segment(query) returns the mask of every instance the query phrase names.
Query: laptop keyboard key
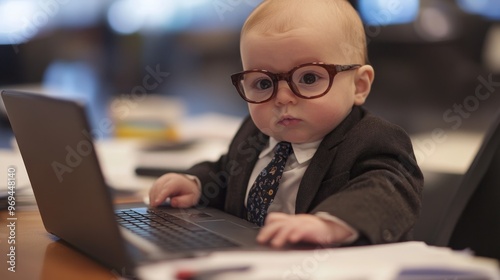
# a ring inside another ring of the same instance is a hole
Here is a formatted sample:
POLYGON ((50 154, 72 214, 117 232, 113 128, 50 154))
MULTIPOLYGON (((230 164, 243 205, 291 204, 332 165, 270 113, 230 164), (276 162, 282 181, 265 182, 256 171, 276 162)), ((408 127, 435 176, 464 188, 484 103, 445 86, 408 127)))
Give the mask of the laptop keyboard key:
POLYGON ((142 237, 160 246, 165 250, 174 252, 192 250, 198 250, 218 248, 225 248, 236 247, 238 245, 208 230, 187 221, 185 221, 167 213, 156 210, 149 210, 144 214, 139 213, 129 209, 127 210, 119 210, 116 212, 118 224, 128 229, 142 237))

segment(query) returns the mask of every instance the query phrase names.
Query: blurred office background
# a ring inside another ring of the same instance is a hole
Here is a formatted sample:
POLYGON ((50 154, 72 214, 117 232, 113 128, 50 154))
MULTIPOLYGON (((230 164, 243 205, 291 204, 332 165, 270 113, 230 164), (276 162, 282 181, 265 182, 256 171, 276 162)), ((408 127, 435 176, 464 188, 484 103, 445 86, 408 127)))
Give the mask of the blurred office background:
MULTIPOLYGON (((240 117, 247 114, 246 104, 240 99, 230 82, 230 74, 241 70, 239 55, 239 31, 246 17, 261 0, 85 0, 0 0, 0 88, 36 89, 86 99, 91 106, 91 113, 94 123, 110 113, 110 103, 117 98, 129 98, 130 103, 122 103, 130 111, 148 95, 156 94, 181 101, 187 115, 197 115, 214 112, 240 117)), ((402 126, 411 134, 423 133, 434 129, 483 131, 487 128, 500 104, 500 0, 351 0, 366 24, 370 62, 376 68, 376 80, 367 105, 370 110, 402 126)), ((10 134, 9 125, 4 112, 0 108, 0 123, 2 135, 10 134)), ((1 145, 10 145, 4 141, 1 145)))

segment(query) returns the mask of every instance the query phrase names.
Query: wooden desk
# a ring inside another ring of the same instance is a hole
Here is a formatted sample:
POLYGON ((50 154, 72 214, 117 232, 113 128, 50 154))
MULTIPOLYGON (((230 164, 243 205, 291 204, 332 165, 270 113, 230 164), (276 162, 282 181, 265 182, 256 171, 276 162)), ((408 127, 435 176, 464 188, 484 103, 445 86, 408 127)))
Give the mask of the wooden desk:
MULTIPOLYGON (((6 243, 10 234, 10 229, 5 225, 10 223, 7 210, 0 211, 0 254, 1 258, 0 279, 4 280, 23 280, 30 279, 65 280, 69 279, 76 280, 82 279, 103 280, 119 279, 119 273, 111 270, 103 266, 65 244, 52 235, 46 232, 39 213, 37 209, 22 210, 22 206, 16 213, 17 220, 15 220, 15 266, 15 272, 9 272, 9 263, 6 263, 11 245, 6 243)), ((128 199, 122 203, 137 202, 133 200, 128 199)))

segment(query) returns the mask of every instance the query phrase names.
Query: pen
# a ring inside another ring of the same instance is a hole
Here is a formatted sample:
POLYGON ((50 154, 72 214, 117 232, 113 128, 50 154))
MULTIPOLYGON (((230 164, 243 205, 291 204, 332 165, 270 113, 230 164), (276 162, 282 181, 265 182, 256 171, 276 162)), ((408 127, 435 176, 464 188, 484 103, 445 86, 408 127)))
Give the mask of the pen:
POLYGON ((193 270, 179 270, 176 274, 176 280, 201 280, 212 279, 212 277, 217 276, 224 273, 231 272, 242 272, 246 271, 251 268, 247 264, 242 266, 236 266, 216 268, 211 269, 193 270))

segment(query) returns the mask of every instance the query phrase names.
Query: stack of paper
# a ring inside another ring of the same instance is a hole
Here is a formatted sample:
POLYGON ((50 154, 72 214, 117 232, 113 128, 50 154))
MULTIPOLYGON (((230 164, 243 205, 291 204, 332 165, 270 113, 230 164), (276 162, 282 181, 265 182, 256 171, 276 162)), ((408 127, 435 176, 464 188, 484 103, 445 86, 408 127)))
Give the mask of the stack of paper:
POLYGON ((475 257, 465 252, 458 252, 445 248, 428 246, 421 242, 406 242, 393 244, 346 248, 337 248, 293 251, 243 252, 219 252, 207 257, 186 260, 170 261, 139 267, 138 272, 141 279, 151 280, 160 279, 176 279, 176 275, 181 271, 188 271, 201 276, 205 273, 220 269, 221 273, 210 279, 322 279, 328 280, 345 279, 387 280, 392 279, 408 280, 437 279, 500 279, 500 273, 498 263, 494 260, 475 257))

